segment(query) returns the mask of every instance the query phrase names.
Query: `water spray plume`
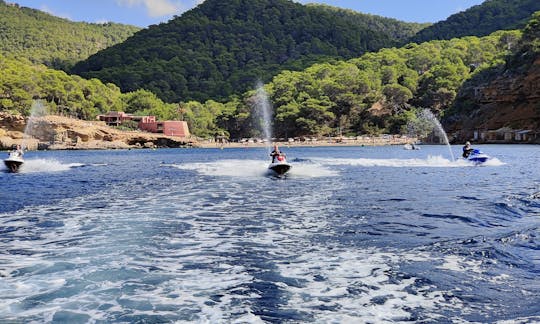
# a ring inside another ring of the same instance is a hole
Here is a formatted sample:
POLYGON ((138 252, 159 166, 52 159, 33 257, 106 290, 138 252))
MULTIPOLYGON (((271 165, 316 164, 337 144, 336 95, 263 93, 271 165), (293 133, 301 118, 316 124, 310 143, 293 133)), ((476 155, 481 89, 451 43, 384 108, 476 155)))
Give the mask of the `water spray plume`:
POLYGON ((448 148, 451 157, 451 161, 455 160, 447 135, 437 117, 428 109, 424 109, 420 111, 416 114, 417 119, 415 121, 408 124, 409 131, 415 135, 419 137, 425 137, 429 134, 434 132, 438 134, 444 141, 444 143, 448 148))
POLYGON ((272 137, 272 107, 269 100, 268 95, 261 81, 258 81, 256 85, 255 108, 258 113, 258 115, 262 117, 261 122, 262 131, 264 136, 267 149, 270 153, 272 137))
POLYGON ((46 115, 46 108, 40 100, 34 100, 31 108, 30 115, 27 121, 24 132, 22 145, 23 149, 27 149, 30 141, 32 137, 36 135, 36 131, 35 127, 37 126, 36 121, 36 117, 41 117, 46 115))

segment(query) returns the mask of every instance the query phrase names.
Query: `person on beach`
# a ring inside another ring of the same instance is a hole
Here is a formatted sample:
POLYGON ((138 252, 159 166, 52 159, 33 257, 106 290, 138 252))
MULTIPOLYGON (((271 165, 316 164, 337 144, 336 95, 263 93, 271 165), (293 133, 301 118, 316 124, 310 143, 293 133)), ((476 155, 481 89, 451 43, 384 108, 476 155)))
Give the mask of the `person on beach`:
POLYGON ((463 158, 468 158, 468 156, 475 150, 472 147, 470 142, 468 140, 463 147, 463 155, 462 153, 463 158))
POLYGON ((272 163, 275 163, 276 158, 280 157, 281 156, 285 157, 285 154, 280 151, 277 144, 275 144, 273 150, 270 155, 272 158, 272 163))

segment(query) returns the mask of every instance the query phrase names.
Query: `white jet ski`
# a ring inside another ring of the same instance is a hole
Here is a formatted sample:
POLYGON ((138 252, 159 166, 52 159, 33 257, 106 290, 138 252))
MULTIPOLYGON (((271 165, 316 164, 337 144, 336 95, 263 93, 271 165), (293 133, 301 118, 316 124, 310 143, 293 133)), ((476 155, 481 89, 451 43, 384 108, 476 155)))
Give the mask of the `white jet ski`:
POLYGON ((286 173, 291 169, 291 165, 286 161, 286 157, 283 155, 278 155, 274 160, 269 166, 268 168, 280 176, 285 174, 286 173))
POLYGON ((12 151, 14 152, 10 152, 8 158, 4 159, 4 163, 8 169, 9 171, 14 173, 18 172, 20 167, 21 167, 24 162, 23 155, 20 151, 12 151))
POLYGON ((406 143, 408 144, 404 144, 403 148, 406 150, 420 150, 420 148, 414 144, 412 144, 406 143))

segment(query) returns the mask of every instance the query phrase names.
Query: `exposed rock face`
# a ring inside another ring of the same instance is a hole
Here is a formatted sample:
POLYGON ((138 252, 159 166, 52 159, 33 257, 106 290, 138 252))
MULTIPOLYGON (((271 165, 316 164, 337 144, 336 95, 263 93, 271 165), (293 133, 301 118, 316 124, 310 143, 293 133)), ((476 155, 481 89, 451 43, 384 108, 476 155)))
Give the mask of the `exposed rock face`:
POLYGON ((13 115, 2 112, 0 112, 0 129, 2 129, 5 131, 13 131, 24 132, 24 131, 26 124, 26 118, 20 115, 13 115))
POLYGON ((13 115, 2 112, 0 112, 0 149, 13 149, 17 144, 21 144, 24 142, 25 147, 29 149, 38 149, 38 140, 30 138, 29 137, 25 138, 24 132, 26 127, 26 118, 20 115, 13 115))
MULTIPOLYGON (((520 75, 506 76, 502 75, 485 86, 474 88, 474 104, 479 108, 474 110, 468 115, 462 115, 453 123, 447 126, 448 132, 452 134, 456 140, 461 141, 472 139, 475 131, 485 131, 506 128, 514 130, 529 130, 534 134, 540 134, 540 56, 535 61, 525 73, 520 75)), ((537 141, 531 136, 531 141, 537 141)))
POLYGON ((159 134, 148 133, 137 131, 127 132, 118 130, 107 126, 102 122, 84 121, 60 116, 26 117, 0 112, 0 149, 10 149, 17 144, 23 144, 29 149, 98 149, 121 148, 164 147, 171 147, 192 146, 197 145, 190 138, 170 137, 159 134))

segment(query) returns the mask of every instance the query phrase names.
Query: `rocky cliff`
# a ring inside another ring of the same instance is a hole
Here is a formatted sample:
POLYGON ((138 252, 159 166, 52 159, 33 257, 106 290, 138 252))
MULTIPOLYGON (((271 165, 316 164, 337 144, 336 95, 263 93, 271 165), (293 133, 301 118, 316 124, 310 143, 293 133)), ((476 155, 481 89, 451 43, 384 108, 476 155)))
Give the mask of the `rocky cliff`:
POLYGON ((449 134, 457 141, 461 141, 472 139, 482 139, 479 134, 503 129, 507 132, 529 131, 529 135, 526 140, 520 139, 516 140, 515 136, 507 135, 505 142, 522 141, 538 142, 540 132, 540 57, 539 55, 523 73, 501 74, 488 83, 468 90, 464 96, 468 96, 467 100, 462 99, 462 103, 468 103, 470 107, 465 107, 446 121, 445 125, 449 134))
POLYGON ((27 117, 0 112, 0 149, 10 149, 17 144, 22 144, 31 150, 40 149, 102 149, 156 147, 173 147, 194 146, 198 144, 191 139, 187 138, 173 137, 137 131, 126 132, 106 126, 103 122, 86 121, 59 116, 27 117))

